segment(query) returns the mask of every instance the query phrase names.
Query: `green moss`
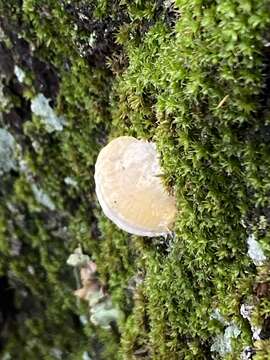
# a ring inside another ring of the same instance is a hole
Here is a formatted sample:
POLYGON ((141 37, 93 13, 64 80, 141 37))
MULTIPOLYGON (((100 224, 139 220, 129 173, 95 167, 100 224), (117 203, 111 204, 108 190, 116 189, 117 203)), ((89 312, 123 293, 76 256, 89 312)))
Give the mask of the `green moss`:
MULTIPOLYGON (((6 4, 0 2, 0 18, 7 16, 19 35, 31 45, 30 56, 46 65, 47 80, 41 79, 40 69, 32 68, 17 50, 13 35, 7 24, 3 22, 12 58, 26 71, 27 79, 16 96, 9 96, 14 107, 28 108, 19 126, 4 116, 0 124, 12 132, 21 147, 20 160, 27 164, 27 170, 8 174, 1 180, 0 229, 1 274, 12 274, 10 281, 17 290, 17 309, 28 318, 6 344, 6 351, 16 357, 16 349, 25 348, 22 356, 29 359, 38 357, 55 358, 51 349, 60 348, 64 358, 80 358, 85 350, 98 359, 136 359, 140 356, 151 359, 209 359, 211 346, 216 336, 224 333, 224 325, 210 317, 217 308, 228 323, 236 323, 241 332, 227 358, 239 358, 242 349, 251 343, 251 331, 238 312, 243 301, 253 298, 256 269, 247 255, 246 239, 249 233, 254 233, 269 257, 269 122, 267 86, 267 32, 269 28, 268 1, 230 0, 219 2, 180 0, 163 5, 154 1, 75 1, 24 1, 23 5, 15 0, 6 4), (126 134, 155 141, 161 155, 165 184, 175 191, 179 212, 172 239, 141 239, 122 232, 104 218, 96 201, 93 174, 96 156, 108 138, 126 134), (76 316, 86 311, 76 305, 72 295, 75 282, 65 263, 68 255, 79 244, 96 261, 101 278, 115 302, 126 314, 118 333, 109 333, 90 326, 83 327, 76 316), (31 101, 39 92, 52 99, 50 106, 66 120, 63 131, 48 133, 38 118, 29 111, 31 101), (33 184, 50 196, 56 209, 50 211, 38 202, 33 193, 33 184), (25 288, 40 318, 27 311, 19 287, 25 288), (18 238, 22 243, 21 257, 15 257, 9 252, 10 241, 18 238), (132 279, 143 278, 143 284, 131 287, 132 279), (35 277, 27 269, 30 263, 35 270, 35 277), (74 179, 76 185, 67 184, 66 178, 74 179), (29 335, 28 347, 23 336, 26 331, 29 335)), ((258 301, 256 309, 258 324, 269 315, 269 301, 264 298, 258 301)), ((256 344, 260 349, 254 358, 267 359, 268 340, 256 344)), ((17 81, 15 75, 5 77, 5 92, 17 81)), ((260 282, 268 282, 267 278, 258 276, 260 282)))

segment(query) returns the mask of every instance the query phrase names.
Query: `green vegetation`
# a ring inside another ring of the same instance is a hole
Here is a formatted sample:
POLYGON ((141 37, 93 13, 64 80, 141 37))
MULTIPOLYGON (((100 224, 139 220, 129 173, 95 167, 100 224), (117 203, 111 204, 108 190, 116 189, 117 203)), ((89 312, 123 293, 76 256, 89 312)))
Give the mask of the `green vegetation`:
POLYGON ((17 169, 0 176, 0 273, 14 290, 14 311, 17 315, 8 319, 1 335, 5 359, 81 359, 86 351, 92 359, 144 359, 163 360, 220 358, 219 354, 211 352, 211 347, 229 326, 237 326, 241 333, 231 340, 231 350, 222 358, 239 359, 244 347, 251 346, 256 350, 255 360, 269 359, 270 267, 268 263, 256 269, 247 253, 247 237, 252 233, 262 246, 266 256, 270 257, 270 177, 269 54, 270 2, 266 0, 180 0, 170 1, 42 0, 0 1, 0 127, 8 130, 16 140, 17 169), (95 160, 99 150, 110 139, 123 133, 155 141, 161 154, 165 184, 176 192, 179 212, 172 239, 147 239, 131 236, 119 230, 103 216, 95 198, 93 173, 95 160), (77 285, 66 259, 79 243, 96 262, 100 278, 106 285, 114 301, 126 315, 118 330, 107 331, 81 322, 79 316, 88 315, 84 304, 76 304, 72 292, 77 285), (41 93, 48 98, 54 111, 65 118, 64 130, 50 132, 40 117, 31 113, 31 100, 41 93), (254 342, 250 325, 240 314, 241 304, 253 305, 252 323, 264 330, 264 339, 254 342), (15 64, 26 73, 22 84, 14 73, 15 64), (213 316, 216 311, 223 317, 221 322, 213 316))

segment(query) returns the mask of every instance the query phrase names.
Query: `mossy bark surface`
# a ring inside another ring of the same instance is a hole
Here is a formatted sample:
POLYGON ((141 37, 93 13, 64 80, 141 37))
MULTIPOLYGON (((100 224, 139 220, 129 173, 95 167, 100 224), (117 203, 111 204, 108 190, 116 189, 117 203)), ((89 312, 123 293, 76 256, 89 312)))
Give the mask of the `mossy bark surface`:
POLYGON ((93 1, 43 0, 0 0, 0 313, 0 350, 2 359, 152 359, 156 360, 193 359, 239 359, 243 357, 261 360, 270 358, 270 281, 270 172, 269 57, 270 0, 233 0, 215 1, 193 0, 158 1, 100 0, 93 1), (179 210, 172 237, 150 239, 131 236, 116 228, 102 213, 96 199, 94 188, 94 165, 99 151, 110 139, 122 135, 130 135, 156 142, 161 158, 165 185, 175 193, 179 210), (86 304, 76 302, 73 291, 76 287, 75 276, 65 260, 78 245, 96 262, 100 280, 125 317, 109 331, 91 324, 86 304))

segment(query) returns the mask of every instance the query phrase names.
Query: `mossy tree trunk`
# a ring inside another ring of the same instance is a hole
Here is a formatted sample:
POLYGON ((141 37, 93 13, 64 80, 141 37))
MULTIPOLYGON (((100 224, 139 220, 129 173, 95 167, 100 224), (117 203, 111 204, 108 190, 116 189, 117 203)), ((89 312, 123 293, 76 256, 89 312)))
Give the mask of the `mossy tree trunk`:
POLYGON ((256 360, 269 359, 269 275, 270 235, 269 60, 270 4, 268 0, 230 0, 218 1, 190 0, 160 1, 98 0, 94 1, 44 0, 0 0, 0 290, 0 350, 4 359, 82 359, 140 359, 168 360, 181 359, 240 358, 240 354, 253 354, 256 360), (150 240, 131 236, 119 230, 103 216, 95 198, 93 173, 96 157, 100 149, 109 139, 124 134, 155 141, 161 156, 165 184, 175 191, 179 209, 173 238, 150 240), (96 263, 101 281, 126 316, 118 329, 106 331, 92 325, 88 320, 88 307, 77 303, 72 293, 76 286, 74 275, 65 260, 79 243, 96 263), (264 251, 263 261, 257 268, 248 256, 247 238, 256 239, 264 251), (252 326, 240 314, 241 305, 252 306, 252 326), (252 330, 262 327, 260 340, 252 340, 252 330))

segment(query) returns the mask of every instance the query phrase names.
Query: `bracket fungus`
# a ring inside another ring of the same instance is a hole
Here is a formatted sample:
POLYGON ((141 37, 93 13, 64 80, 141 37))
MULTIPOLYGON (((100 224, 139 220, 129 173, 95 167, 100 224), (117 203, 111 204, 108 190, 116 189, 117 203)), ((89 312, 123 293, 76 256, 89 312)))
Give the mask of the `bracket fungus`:
POLYGON ((152 237, 157 236, 163 236, 169 233, 174 221, 176 212, 175 198, 167 192, 161 180, 161 171, 158 154, 154 143, 141 140, 128 136, 122 136, 113 140, 106 146, 99 153, 95 167, 95 180, 97 197, 102 209, 107 217, 112 221, 120 228, 135 235, 152 237))

